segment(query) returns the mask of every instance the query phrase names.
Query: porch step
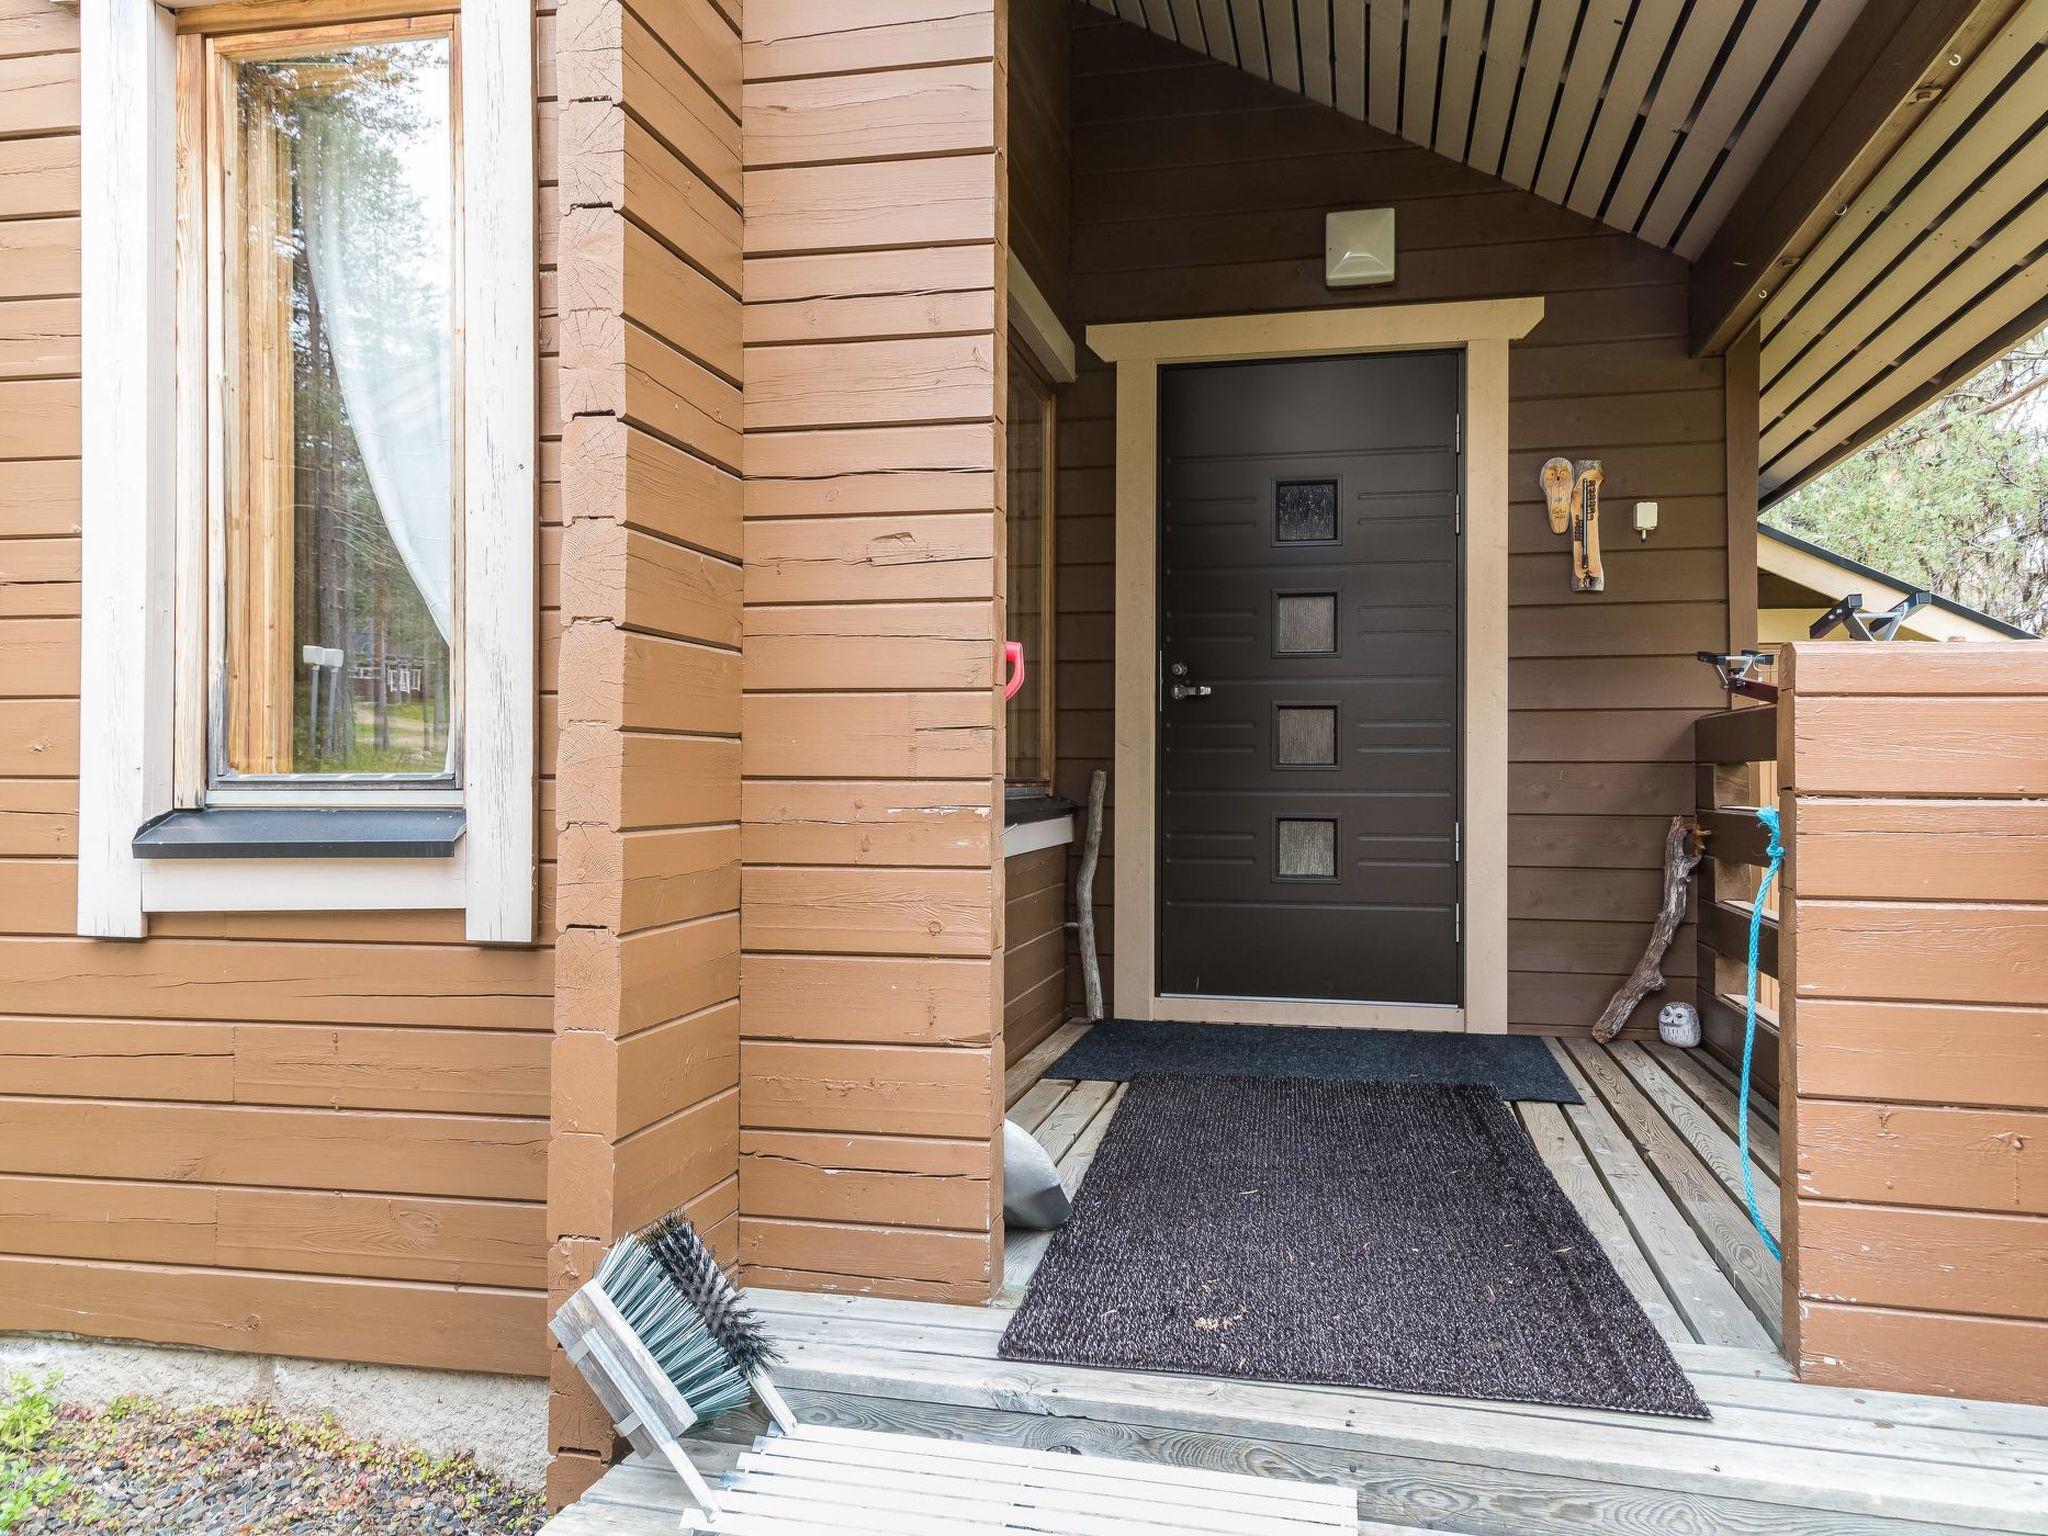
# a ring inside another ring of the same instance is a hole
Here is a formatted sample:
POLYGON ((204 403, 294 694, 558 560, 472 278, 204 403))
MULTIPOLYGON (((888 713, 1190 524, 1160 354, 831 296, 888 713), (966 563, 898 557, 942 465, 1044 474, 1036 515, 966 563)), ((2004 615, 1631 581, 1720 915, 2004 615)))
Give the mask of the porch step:
MULTIPOLYGON (((548 1522, 538 1536, 671 1536, 677 1536, 679 1515, 691 1505, 683 1483, 668 1467, 636 1457, 610 1470, 584 1497, 548 1522)), ((733 1469, 742 1453, 742 1447, 699 1443, 692 1447, 693 1459, 700 1470, 715 1478, 733 1469)), ((1433 1530, 1440 1536, 1469 1536, 1459 1528, 1438 1524, 1427 1526, 1367 1520, 1343 1528, 1360 1536, 1410 1536, 1418 1530, 1433 1530)))
POLYGON ((1709 1423, 1537 1406, 1032 1365, 995 1358, 1003 1315, 988 1310, 752 1291, 785 1356, 775 1375, 804 1419, 842 1427, 903 1432, 1347 1485, 1358 1492, 1360 1517, 1391 1530, 1428 1529, 1474 1536, 1710 1530, 1741 1536, 1928 1536, 1969 1532, 2048 1533, 2048 1410, 1802 1386, 1767 1352, 1694 1346, 1676 1351, 1715 1416, 1709 1423))

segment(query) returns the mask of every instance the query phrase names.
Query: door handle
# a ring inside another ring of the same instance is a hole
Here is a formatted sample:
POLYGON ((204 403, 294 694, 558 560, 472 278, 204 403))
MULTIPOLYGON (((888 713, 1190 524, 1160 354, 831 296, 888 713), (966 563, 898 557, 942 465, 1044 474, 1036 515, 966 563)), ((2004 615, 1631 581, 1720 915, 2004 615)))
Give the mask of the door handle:
POLYGON ((1174 702, 1190 698, 1211 696, 1213 689, 1210 685, 1189 684, 1176 681, 1170 685, 1169 696, 1174 702))

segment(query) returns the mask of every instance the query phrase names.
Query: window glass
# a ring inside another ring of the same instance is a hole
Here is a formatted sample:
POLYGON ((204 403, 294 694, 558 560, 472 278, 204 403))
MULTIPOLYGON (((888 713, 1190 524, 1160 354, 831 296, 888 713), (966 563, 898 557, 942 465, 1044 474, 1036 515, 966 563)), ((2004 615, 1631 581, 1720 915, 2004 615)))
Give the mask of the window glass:
POLYGON ((1331 480, 1281 481, 1275 487, 1276 539, 1281 542, 1333 542, 1338 538, 1338 484, 1331 480))
POLYGON ((1052 511, 1054 406, 1051 388, 1019 348, 1010 349, 1007 430, 1007 636, 1024 644, 1026 682, 1006 706, 1006 776, 1012 784, 1049 783, 1052 772, 1051 753, 1050 682, 1053 664, 1049 558, 1052 511))
POLYGON ((413 37, 225 55, 225 116, 219 132, 225 382, 218 436, 223 454, 216 768, 231 774, 443 775, 454 770, 458 611, 455 129, 449 36, 413 37))

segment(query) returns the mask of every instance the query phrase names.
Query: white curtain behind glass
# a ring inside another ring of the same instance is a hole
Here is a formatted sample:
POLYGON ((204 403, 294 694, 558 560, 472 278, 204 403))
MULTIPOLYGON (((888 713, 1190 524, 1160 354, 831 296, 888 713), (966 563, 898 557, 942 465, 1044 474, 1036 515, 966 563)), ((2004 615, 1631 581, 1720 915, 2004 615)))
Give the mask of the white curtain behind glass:
MULTIPOLYGON (((422 208, 423 237, 439 240, 439 262, 423 258, 412 269, 361 259, 362 253, 390 250, 389 232, 374 237, 362 221, 388 218, 395 203, 413 196, 411 187, 391 187, 392 159, 358 152, 359 126, 347 116, 314 110, 303 113, 298 165, 303 229, 311 278, 337 372, 346 414, 389 535, 444 641, 452 641, 452 316, 448 283, 446 224, 422 208)), ((445 118, 438 167, 446 175, 445 118)))

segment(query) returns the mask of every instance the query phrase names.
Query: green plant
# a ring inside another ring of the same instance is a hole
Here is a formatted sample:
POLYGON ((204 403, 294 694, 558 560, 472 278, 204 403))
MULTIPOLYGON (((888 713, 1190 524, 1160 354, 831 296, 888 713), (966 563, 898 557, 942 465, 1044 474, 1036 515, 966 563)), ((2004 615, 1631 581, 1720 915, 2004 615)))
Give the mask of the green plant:
POLYGON ((39 1382, 24 1374, 12 1376, 0 1401, 0 1533, 12 1530, 26 1515, 62 1496, 71 1486, 70 1478, 55 1468, 36 1467, 30 1459, 58 1422, 53 1395, 57 1379, 54 1373, 39 1382))

